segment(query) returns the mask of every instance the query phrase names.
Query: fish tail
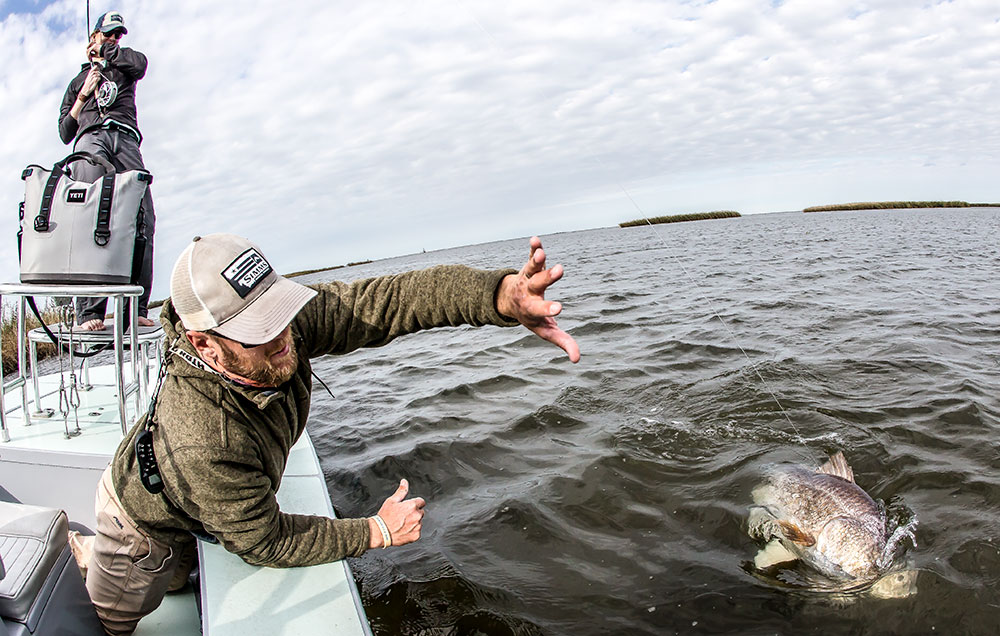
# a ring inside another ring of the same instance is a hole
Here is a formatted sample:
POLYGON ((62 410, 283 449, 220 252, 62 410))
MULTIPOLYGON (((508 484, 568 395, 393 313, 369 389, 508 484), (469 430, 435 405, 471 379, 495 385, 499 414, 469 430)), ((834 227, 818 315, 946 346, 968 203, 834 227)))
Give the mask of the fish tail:
POLYGON ((917 546, 917 542, 915 538, 914 531, 919 522, 915 517, 905 525, 897 527, 887 541, 881 555, 880 562, 880 569, 887 569, 894 559, 896 548, 904 538, 909 538, 915 549, 917 546))

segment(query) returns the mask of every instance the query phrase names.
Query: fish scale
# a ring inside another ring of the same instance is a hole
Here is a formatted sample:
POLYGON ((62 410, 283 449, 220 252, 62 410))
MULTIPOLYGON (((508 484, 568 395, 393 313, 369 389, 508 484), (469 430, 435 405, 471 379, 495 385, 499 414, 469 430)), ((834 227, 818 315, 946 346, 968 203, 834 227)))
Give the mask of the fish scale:
POLYGON ((757 508, 751 516, 749 531, 751 535, 766 542, 776 540, 794 557, 801 559, 832 579, 870 580, 882 573, 881 557, 886 546, 886 517, 884 509, 853 481, 853 473, 840 453, 836 453, 824 467, 814 471, 798 466, 777 467, 768 471, 763 485, 754 490, 753 497, 757 508))
POLYGON ((791 516, 808 526, 817 529, 834 516, 845 515, 856 518, 874 534, 884 534, 885 521, 884 512, 859 486, 840 477, 793 468, 782 475, 784 488, 792 494, 792 499, 785 504, 791 516))

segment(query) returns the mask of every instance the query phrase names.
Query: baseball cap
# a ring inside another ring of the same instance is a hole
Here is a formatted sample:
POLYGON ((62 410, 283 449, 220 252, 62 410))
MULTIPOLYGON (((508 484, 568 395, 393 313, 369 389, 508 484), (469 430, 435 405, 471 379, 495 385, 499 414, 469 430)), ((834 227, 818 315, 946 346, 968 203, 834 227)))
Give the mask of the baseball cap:
POLYGON ((219 233, 193 239, 181 254, 174 267, 171 279, 171 301, 185 328, 194 331, 212 330, 227 338, 252 345, 266 343, 278 336, 301 309, 318 292, 277 274, 264 257, 259 247, 248 240, 231 234, 219 233))
POLYGON ((121 29, 124 34, 127 34, 122 15, 116 11, 111 11, 103 14, 96 21, 93 32, 99 31, 106 33, 116 29, 121 29))

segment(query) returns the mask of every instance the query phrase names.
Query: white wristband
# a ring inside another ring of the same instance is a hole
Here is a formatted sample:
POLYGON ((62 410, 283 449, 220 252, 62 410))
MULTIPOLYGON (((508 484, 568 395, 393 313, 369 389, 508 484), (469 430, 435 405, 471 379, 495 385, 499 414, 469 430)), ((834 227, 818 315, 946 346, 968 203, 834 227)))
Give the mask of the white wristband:
POLYGON ((383 544, 382 548, 386 548, 392 546, 392 538, 387 526, 384 521, 378 514, 371 518, 373 518, 381 533, 383 538, 383 544))

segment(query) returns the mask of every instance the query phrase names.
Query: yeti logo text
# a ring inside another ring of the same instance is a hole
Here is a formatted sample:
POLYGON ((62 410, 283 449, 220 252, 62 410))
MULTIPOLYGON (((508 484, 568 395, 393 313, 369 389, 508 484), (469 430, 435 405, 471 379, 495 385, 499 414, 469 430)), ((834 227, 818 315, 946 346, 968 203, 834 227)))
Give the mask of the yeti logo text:
POLYGON ((222 275, 233 288, 241 298, 245 298, 250 292, 272 272, 272 268, 259 252, 251 248, 244 252, 223 271, 222 275))
POLYGON ((67 191, 67 203, 84 203, 86 199, 86 189, 72 189, 67 191))

